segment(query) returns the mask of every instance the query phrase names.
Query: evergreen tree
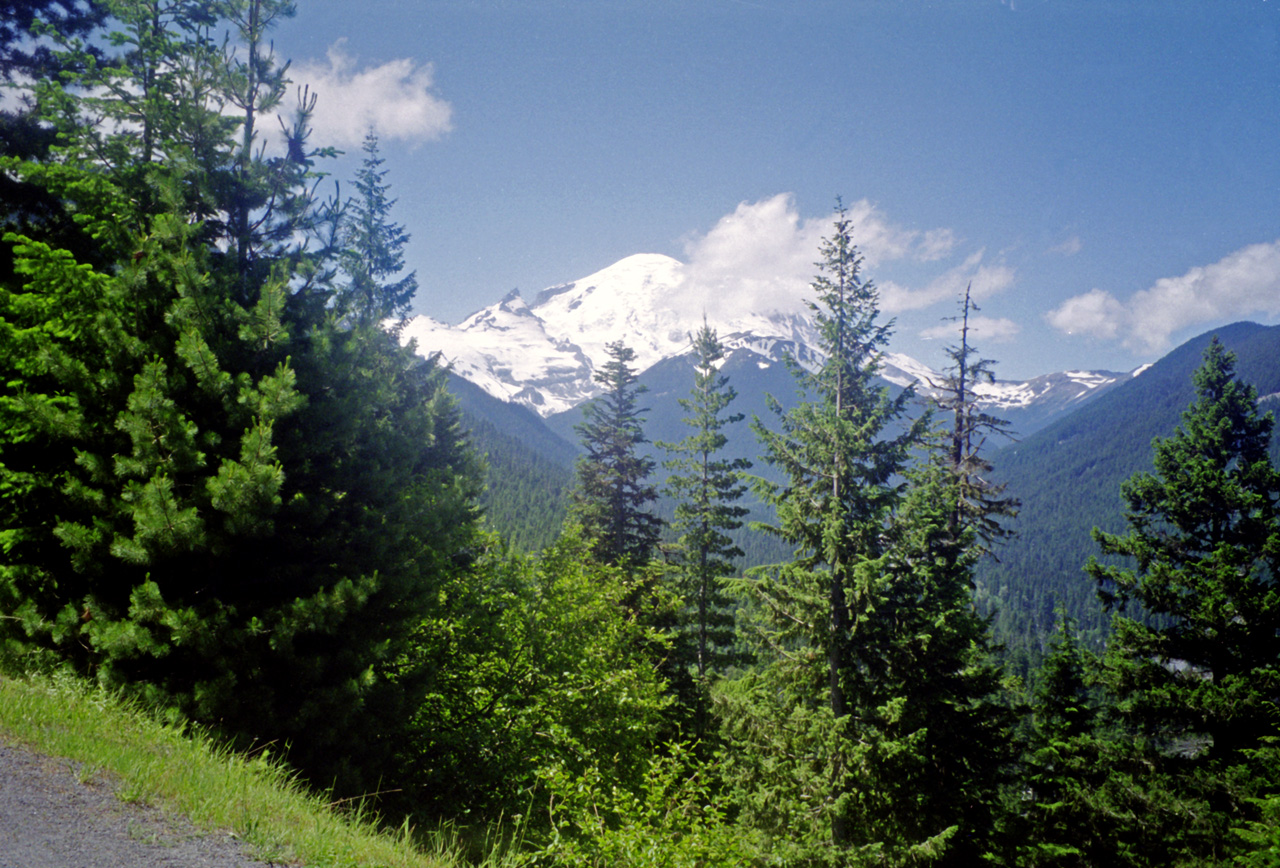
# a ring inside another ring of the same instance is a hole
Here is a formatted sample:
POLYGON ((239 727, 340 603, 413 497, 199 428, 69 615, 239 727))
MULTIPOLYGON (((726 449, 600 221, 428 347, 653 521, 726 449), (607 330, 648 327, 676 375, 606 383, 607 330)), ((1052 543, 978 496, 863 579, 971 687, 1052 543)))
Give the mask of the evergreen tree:
POLYGON ((1085 866, 1099 864, 1115 851, 1113 830, 1108 828, 1095 796, 1117 765, 1106 763, 1107 753, 1114 754, 1099 732, 1099 712, 1092 689, 1091 663, 1097 663, 1078 643, 1073 620, 1060 611, 1058 630, 1039 669, 1022 772, 1023 790, 1014 794, 1013 819, 1009 832, 1017 855, 1015 864, 1033 866, 1085 866))
POLYGON ((773 835, 776 845, 794 850, 788 858, 816 863, 849 858, 851 848, 876 848, 882 839, 872 807, 857 801, 878 798, 878 788, 860 789, 859 773, 879 737, 867 724, 871 717, 897 713, 872 695, 881 682, 884 649, 868 628, 876 623, 876 607, 889 586, 877 567, 889 544, 886 528, 902 494, 897 478, 923 433, 923 421, 892 431, 906 414, 912 395, 910 388, 895 397, 875 377, 891 329, 878 322, 877 291, 860 276, 861 258, 851 240, 849 219, 840 207, 832 236, 824 241, 812 308, 821 337, 824 360, 812 374, 792 364, 804 399, 785 415, 775 400, 781 430, 773 431, 756 422, 767 460, 786 476, 786 484, 760 484, 761 497, 776 510, 777 525, 769 529, 795 547, 795 561, 762 570, 746 585, 760 614, 754 637, 765 666, 718 691, 724 730, 731 743, 730 778, 740 793, 745 819, 773 835))
POLYGON ((1259 748, 1261 740, 1275 733, 1276 696, 1280 694, 1280 589, 1276 586, 1280 556, 1280 474, 1267 456, 1274 424, 1270 414, 1259 414, 1255 389, 1235 380, 1233 355, 1215 340, 1205 352, 1204 363, 1194 376, 1197 395, 1174 436, 1155 440, 1155 473, 1137 473, 1122 487, 1130 530, 1124 535, 1094 532, 1103 553, 1136 559, 1136 568, 1090 562, 1088 567, 1107 606, 1125 613, 1127 605, 1137 604, 1142 612, 1116 617, 1108 657, 1108 678, 1124 705, 1125 718, 1139 730, 1168 744, 1185 738, 1208 737, 1207 753, 1217 760, 1238 761, 1242 751, 1259 748))
POLYGON ((641 565, 649 560, 659 539, 661 519, 647 509, 657 496, 656 487, 648 481, 654 467, 653 459, 640 453, 640 447, 647 442, 643 434, 643 414, 647 409, 638 407, 638 399, 645 389, 636 382, 636 373, 631 366, 636 354, 621 342, 607 344, 609 360, 592 378, 604 388, 604 393, 587 405, 585 421, 576 428, 585 454, 578 460, 576 485, 571 495, 570 515, 593 541, 593 552, 603 563, 641 565))
MULTIPOLYGON (((0 374, 11 387, 0 402, 1 606, 7 647, 50 652, 99 677, 237 735, 292 743, 292 758, 327 785, 366 787, 362 772, 377 777, 426 675, 394 670, 415 629, 462 567, 473 538, 478 467, 466 448, 438 366, 401 349, 375 325, 347 329, 327 307, 346 287, 329 282, 331 247, 300 244, 298 236, 316 238, 326 216, 313 202, 310 155, 267 157, 256 143, 252 119, 278 103, 286 84, 266 49, 266 26, 290 7, 274 0, 241 0, 216 6, 177 1, 114 4, 121 55, 62 85, 40 83, 41 111, 65 142, 44 160, 8 164, 65 204, 94 245, 88 261, 39 237, 9 235, 19 276, 0 285, 0 374), (211 37, 225 10, 244 59, 211 37), (246 109, 242 117, 222 113, 227 103, 246 109)), ((305 146, 307 103, 293 128, 305 146)))
POLYGON ((737 394, 718 369, 725 351, 715 331, 704 323, 692 342, 697 361, 691 398, 679 399, 692 432, 678 444, 658 443, 674 456, 663 464, 672 472, 667 483, 667 494, 676 499, 674 528, 679 535, 680 596, 686 606, 686 622, 692 629, 682 635, 683 644, 692 640, 693 648, 676 648, 677 659, 692 660, 696 673, 694 705, 696 737, 703 738, 707 730, 705 694, 710 674, 733 660, 734 616, 723 579, 734 572, 734 560, 743 556, 728 534, 740 527, 749 510, 738 503, 747 488, 742 475, 751 466, 747 458, 727 459, 721 454, 728 440, 722 429, 743 419, 742 414, 724 414, 737 394))
POLYGON ((1244 797, 1275 792, 1280 781, 1246 774, 1250 756, 1276 735, 1276 698, 1280 693, 1280 475, 1268 456, 1274 420, 1259 413, 1255 389, 1235 380, 1234 357, 1215 338, 1194 376, 1196 396, 1173 436, 1154 441, 1154 473, 1137 473, 1122 486, 1129 532, 1125 534, 1093 533, 1103 553, 1131 558, 1137 564, 1124 567, 1091 559, 1087 569, 1097 582, 1102 599, 1115 613, 1103 671, 1104 684, 1116 699, 1115 714, 1152 772, 1144 786, 1149 793, 1166 789, 1177 802, 1162 825, 1146 823, 1147 836, 1174 850, 1177 859, 1205 863, 1227 858, 1229 813, 1246 812, 1244 797))
POLYGON ((1007 422, 984 411, 979 407, 975 387, 981 383, 993 384, 995 379, 993 360, 982 358, 970 342, 970 315, 980 309, 972 301, 971 286, 966 286, 960 317, 960 342, 945 350, 951 364, 941 383, 933 384, 941 394, 935 402, 941 411, 952 418, 946 437, 945 455, 957 486, 957 506, 952 518, 952 533, 958 533, 962 527, 970 527, 985 546, 1008 534, 1007 528, 1000 523, 1001 519, 1016 516, 1018 503, 1002 494, 1005 487, 990 481, 992 467, 982 451, 989 436, 1011 437, 1007 422))
MULTIPOLYGON (((54 44, 39 35, 48 29, 65 39, 83 37, 102 23, 106 9, 101 3, 78 0, 7 0, 0 15, 0 87, 14 87, 19 99, 8 99, 4 108, 0 108, 0 158, 33 159, 45 158, 56 139, 56 131, 40 122, 32 94, 22 86, 24 82, 54 77, 71 58, 56 53, 54 44)), ((59 246, 75 245, 82 254, 87 249, 69 214, 64 212, 58 199, 37 185, 27 183, 11 171, 0 171, 0 234, 7 230, 25 232, 36 227, 46 238, 57 230, 59 246)), ((0 280, 13 280, 11 251, 0 245, 0 280)), ((102 52, 88 48, 95 60, 102 52)))
POLYGON ((48 30, 65 37, 83 37, 102 24, 105 13, 105 4, 91 0, 5 0, 4 15, 0 17, 0 81, 11 82, 20 79, 48 78, 62 66, 53 46, 39 39, 40 32, 48 30))
POLYGON ((963 866, 994 858, 1002 788, 1010 779, 1016 752, 1012 739, 1014 715, 990 634, 989 620, 978 613, 974 597, 974 568, 994 540, 1009 534, 1001 521, 1016 514, 1016 503, 988 479, 993 467, 982 452, 988 436, 1008 433, 1005 423, 978 408, 975 384, 994 381, 994 362, 980 357, 970 340, 970 314, 976 310, 967 287, 960 312, 960 341, 946 350, 952 362, 938 388, 942 396, 934 401, 943 418, 929 440, 929 457, 904 471, 909 489, 892 522, 883 571, 894 577, 892 588, 880 601, 875 623, 882 626, 887 666, 879 694, 903 699, 902 712, 886 730, 914 746, 914 757, 894 772, 889 764, 880 777, 901 790, 897 805, 916 804, 908 823, 899 821, 905 840, 946 840, 946 847, 930 857, 939 864, 963 866))
MULTIPOLYGON (((788 864, 975 864, 991 854, 999 792, 1008 770, 1011 720, 984 620, 974 608, 972 568, 983 551, 978 530, 989 513, 961 506, 979 452, 975 442, 962 465, 951 461, 955 430, 947 432, 940 448, 926 450, 928 415, 907 422, 911 389, 895 396, 876 376, 890 329, 878 323, 877 292, 859 273, 860 259, 850 240, 850 224, 841 209, 832 236, 824 242, 814 308, 826 358, 817 372, 796 371, 807 394, 815 395, 780 417, 781 432, 759 427, 768 460, 787 474, 784 484, 761 486, 779 516, 774 532, 796 547, 795 561, 765 570, 744 584, 757 611, 755 633, 763 666, 716 692, 729 744, 727 774, 747 821, 770 834, 777 859, 788 864)), ((977 424, 970 389, 959 387, 953 428, 977 424)), ((974 370, 967 349, 959 349, 967 376, 974 370)))
POLYGON ((340 260, 351 281, 342 299, 344 306, 354 308, 347 313, 353 320, 378 322, 394 318, 403 322, 417 289, 416 275, 411 273, 391 282, 387 282, 404 270, 403 248, 410 238, 405 228, 389 221, 390 212, 396 201, 390 197, 376 132, 369 131, 363 144, 364 158, 355 180, 356 198, 350 203, 340 260))

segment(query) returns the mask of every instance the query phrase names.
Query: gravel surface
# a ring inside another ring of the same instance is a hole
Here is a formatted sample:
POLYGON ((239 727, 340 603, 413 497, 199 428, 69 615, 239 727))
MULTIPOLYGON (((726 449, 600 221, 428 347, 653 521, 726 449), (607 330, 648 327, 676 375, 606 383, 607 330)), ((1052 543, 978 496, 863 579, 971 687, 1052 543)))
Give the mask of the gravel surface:
POLYGON ((195 829, 188 821, 148 806, 119 800, 114 783, 100 772, 88 773, 79 763, 42 756, 20 747, 0 741, 0 868, 223 868, 263 868, 281 864, 255 861, 245 855, 247 848, 224 833, 205 833, 195 829))

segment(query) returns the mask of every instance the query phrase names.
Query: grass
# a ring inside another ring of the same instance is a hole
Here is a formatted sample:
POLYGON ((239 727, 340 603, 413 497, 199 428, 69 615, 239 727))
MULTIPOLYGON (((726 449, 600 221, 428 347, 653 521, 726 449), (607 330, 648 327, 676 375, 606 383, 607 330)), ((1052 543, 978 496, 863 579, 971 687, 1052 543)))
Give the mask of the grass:
POLYGON ((407 825, 395 833, 382 830, 358 806, 344 813, 301 785, 293 774, 265 750, 251 757, 223 749, 207 736, 160 723, 138 708, 71 677, 17 679, 0 676, 0 734, 39 752, 81 762, 81 778, 105 772, 117 779, 119 798, 151 804, 187 816, 197 827, 211 834, 228 834, 245 842, 257 859, 326 868, 455 868, 464 864, 459 843, 446 831, 417 837, 407 825))

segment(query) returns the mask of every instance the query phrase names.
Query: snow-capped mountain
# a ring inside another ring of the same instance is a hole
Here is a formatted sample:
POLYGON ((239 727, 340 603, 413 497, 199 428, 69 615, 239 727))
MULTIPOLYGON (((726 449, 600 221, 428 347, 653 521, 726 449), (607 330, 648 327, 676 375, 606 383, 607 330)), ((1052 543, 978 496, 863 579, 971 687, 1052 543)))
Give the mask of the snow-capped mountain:
MULTIPOLYGON (((456 372, 496 397, 526 404, 545 417, 571 408, 599 393, 591 373, 608 359, 607 344, 620 340, 636 352, 635 366, 639 371, 691 349, 691 336, 702 320, 683 291, 687 282, 683 264, 667 256, 638 253, 583 279, 545 289, 529 305, 516 290, 453 327, 422 316, 412 319, 403 331, 404 339, 415 339, 423 351, 441 351, 456 372)), ((787 351, 803 362, 812 360, 816 336, 811 321, 800 314, 776 310, 763 312, 743 311, 708 319, 730 349, 746 348, 774 361, 787 351)))
MULTIPOLYGON (((658 254, 635 254, 580 280, 545 289, 528 304, 516 290, 453 327, 422 316, 412 319, 402 333, 424 352, 440 351, 456 373, 498 398, 527 405, 545 418, 564 412, 599 394, 591 374, 608 359, 607 344, 621 340, 636 353, 635 367, 640 371, 691 350, 691 335, 706 317, 729 350, 752 352, 763 367, 789 355, 805 366, 819 362, 817 334, 811 318, 790 299, 780 299, 779 310, 738 310, 718 299, 713 312, 698 306, 699 293, 692 291, 684 264, 658 254)), ((1102 371, 1075 371, 1043 376, 1024 382, 1002 382, 978 387, 986 405, 1002 413, 1016 412, 1021 431, 1114 386, 1127 375, 1102 371)), ((900 387, 913 382, 926 394, 941 378, 936 372, 906 355, 889 353, 881 376, 900 387)))

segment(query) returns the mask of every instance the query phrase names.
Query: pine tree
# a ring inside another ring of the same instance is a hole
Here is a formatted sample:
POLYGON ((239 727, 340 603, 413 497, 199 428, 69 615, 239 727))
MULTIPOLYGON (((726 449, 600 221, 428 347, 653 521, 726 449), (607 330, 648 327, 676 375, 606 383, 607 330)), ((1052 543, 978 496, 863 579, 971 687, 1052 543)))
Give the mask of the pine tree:
POLYGON ((1004 486, 990 481, 992 466, 982 453, 988 437, 1011 437, 1008 422, 983 411, 979 406, 975 387, 981 383, 993 384, 995 379, 993 360, 982 358, 970 342, 970 316, 979 310, 972 300, 970 286, 966 286, 960 317, 960 342, 945 350, 951 364, 943 381, 933 384, 941 394, 935 401, 940 410, 952 420, 946 435, 946 458, 958 487, 957 507, 952 520, 953 533, 970 526, 986 547, 1009 532, 1000 522, 1017 514, 1017 501, 1004 495, 1004 486))
POLYGON ((822 341, 824 361, 812 374, 792 364, 804 399, 785 415, 775 401, 780 431, 755 424, 768 461, 785 475, 786 484, 761 484, 760 495, 776 510, 777 524, 770 530, 795 547, 795 561, 760 571, 746 586, 760 614, 755 636, 765 667, 718 691, 720 714, 735 757, 728 773, 740 793, 745 817, 794 849, 795 859, 845 859, 852 848, 876 847, 879 836, 868 806, 855 804, 861 797, 876 798, 873 791, 856 791, 855 781, 872 733, 862 728, 866 715, 878 713, 868 687, 878 683, 879 651, 865 638, 886 583, 873 569, 890 544, 885 530, 902 494, 897 478, 923 433, 923 421, 893 431, 906 415, 913 391, 893 395, 875 378, 891 327, 878 323, 877 290, 860 276, 861 258, 851 240, 851 223, 840 206, 832 235, 824 241, 812 308, 822 341))
POLYGON ((719 369, 725 350, 715 331, 704 323, 692 342, 696 357, 693 393, 679 402, 688 415, 684 420, 694 431, 677 444, 658 443, 674 457, 663 463, 672 473, 667 482, 667 494, 677 501, 673 526, 679 535, 680 595, 686 606, 686 618, 692 631, 693 648, 675 651, 678 658, 691 659, 697 673, 693 701, 696 738, 704 738, 708 729, 705 694, 710 674, 733 660, 734 617, 723 579, 734 572, 734 560, 743 554, 728 534, 740 527, 749 510, 738 503, 747 490, 742 474, 752 466, 746 458, 727 459, 721 454, 728 440, 722 429, 743 419, 743 415, 724 413, 737 395, 719 369))
MULTIPOLYGON (((105 6, 101 3, 76 0, 8 0, 0 17, 0 86, 21 88, 21 82, 54 77, 69 59, 58 55, 48 40, 39 38, 38 34, 47 29, 66 38, 83 37, 100 25, 105 15, 105 6)), ((70 215, 64 211, 59 200, 37 185, 26 183, 12 171, 0 171, 0 234, 7 230, 25 232, 36 227, 47 239, 57 230, 59 247, 75 245, 82 254, 85 249, 70 215)), ((0 159, 43 159, 56 142, 56 132, 40 122, 30 94, 18 89, 19 99, 7 99, 0 111, 0 159)), ((0 281, 13 279, 11 252, 0 245, 0 281)), ((88 47, 95 58, 101 58, 101 51, 88 47)))
MULTIPOLYGON (((348 329, 325 304, 346 292, 331 280, 333 251, 316 236, 327 217, 312 199, 311 156, 264 156, 252 127, 259 112, 277 104, 286 84, 266 49, 266 28, 289 4, 256 0, 217 5, 116 3, 121 56, 71 81, 40 84, 41 111, 65 142, 46 159, 15 164, 14 170, 66 203, 94 245, 88 261, 39 237, 10 235, 19 277, 0 286, 0 375, 13 387, 0 402, 1 605, 10 616, 0 622, 10 648, 56 655, 103 680, 242 737, 288 741, 294 761, 326 784, 367 788, 380 773, 427 674, 398 670, 414 629, 456 582, 474 538, 480 468, 466 446, 438 365, 418 359, 373 325, 348 329), (225 10, 247 56, 239 61, 212 37, 225 10), (219 111, 229 102, 246 110, 236 118, 219 111)), ((304 103, 293 132, 304 148, 307 107, 304 103)))
MULTIPOLYGON (((895 395, 876 376, 890 327, 879 324, 877 292, 861 275, 847 217, 839 211, 833 236, 824 242, 814 315, 824 340, 824 362, 816 372, 796 371, 810 398, 780 417, 781 432, 758 427, 769 461, 785 472, 785 483, 760 487, 779 518, 773 531, 796 547, 796 558, 742 583, 754 603, 761 668, 716 691, 729 746, 728 779, 736 790, 745 820, 771 834, 777 860, 791 864, 976 864, 991 854, 1000 789, 1012 759, 1008 748, 1012 723, 985 621, 974 608, 972 567, 983 552, 979 530, 990 513, 963 507, 962 497, 979 457, 975 441, 960 464, 951 461, 953 445, 977 419, 969 387, 958 388, 951 431, 930 439, 928 414, 908 420, 912 389, 895 395)), ((966 375, 974 370, 966 349, 959 349, 966 375)))
POLYGON ((371 130, 366 136, 363 146, 364 158, 355 180, 356 196, 350 204, 346 218, 346 231, 340 259, 350 281, 343 298, 343 306, 352 308, 348 315, 358 322, 396 319, 402 322, 417 291, 416 275, 412 273, 387 283, 404 269, 403 249, 409 239, 408 231, 388 219, 395 202, 390 196, 377 135, 371 130))
POLYGON ((11 82, 18 78, 32 79, 49 77, 62 66, 51 45, 34 38, 41 30, 48 29, 65 37, 83 37, 102 24, 105 14, 105 4, 91 0, 6 0, 4 17, 0 20, 0 81, 11 82))
POLYGON ((1277 792, 1280 782, 1251 770, 1251 758, 1276 732, 1276 698, 1280 693, 1280 590, 1275 583, 1280 565, 1280 475, 1268 456, 1274 423, 1270 414, 1260 414, 1255 389, 1235 380, 1234 357, 1215 338, 1194 376, 1196 397, 1172 436, 1154 441, 1154 473, 1138 472, 1121 487, 1129 530, 1124 534, 1093 532, 1103 554, 1133 559, 1128 567, 1091 559, 1086 569, 1097 582, 1103 603, 1115 613, 1101 679, 1114 700, 1114 715, 1145 773, 1132 789, 1146 806, 1118 833, 1165 854, 1165 863, 1225 864, 1231 856, 1229 825, 1250 814, 1249 799, 1277 792))
POLYGON ((1120 612, 1137 603, 1141 611, 1116 617, 1108 655, 1108 678, 1124 705, 1126 718, 1138 729, 1170 745, 1181 739, 1206 737, 1209 756, 1232 763, 1275 732, 1275 697, 1280 691, 1280 589, 1276 586, 1280 557, 1280 474, 1267 456, 1274 424, 1270 414, 1260 415, 1255 389, 1235 380, 1233 355, 1214 339, 1194 377, 1197 396, 1173 436, 1155 440, 1154 473, 1138 473, 1122 486, 1130 532, 1122 535, 1094 531, 1103 553, 1133 558, 1137 567, 1108 565, 1092 560, 1088 567, 1107 606, 1120 612))
POLYGON ((656 462, 639 451, 646 442, 643 432, 643 414, 647 409, 638 407, 638 399, 645 389, 636 382, 636 373, 631 366, 636 354, 620 341, 607 344, 609 359, 593 377, 605 390, 587 406, 585 421, 576 428, 585 454, 578 460, 576 485, 571 495, 570 518, 580 523, 593 543, 593 551, 604 564, 641 566, 649 560, 659 539, 661 519, 647 509, 657 496, 656 486, 648 481, 656 462))
POLYGON ((1097 662, 1078 644, 1074 622, 1059 609, 1058 630, 1039 669, 1032 702, 1032 712, 1022 772, 1023 791, 1016 793, 1010 835, 1017 855, 1016 864, 1032 866, 1079 866, 1096 864, 1115 852, 1114 836, 1094 798, 1117 766, 1106 761, 1110 749, 1099 732, 1100 710, 1093 695, 1091 665, 1097 662))

